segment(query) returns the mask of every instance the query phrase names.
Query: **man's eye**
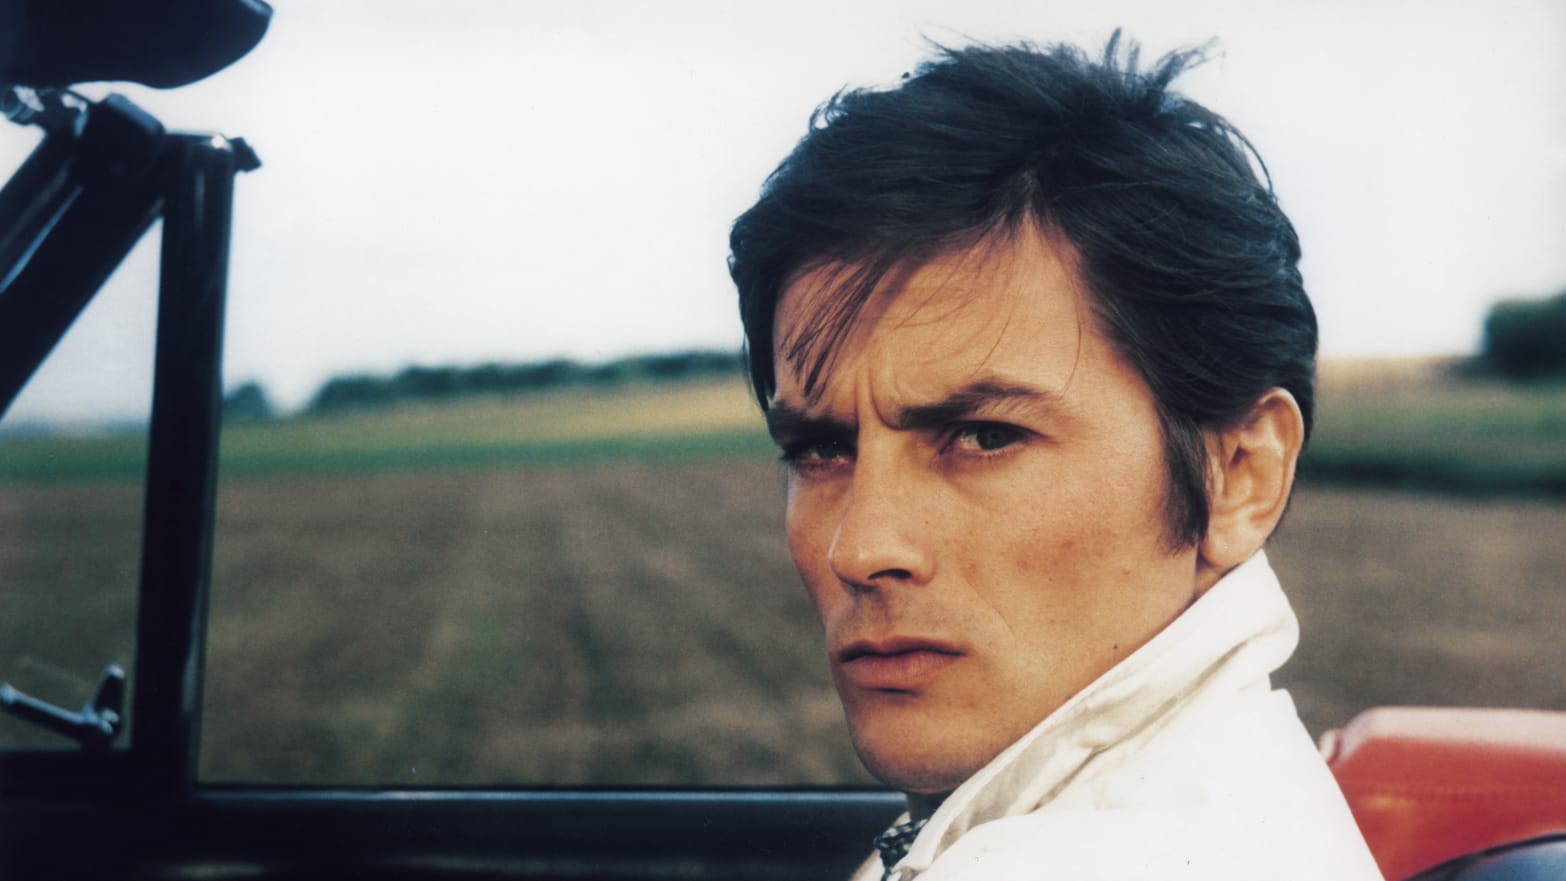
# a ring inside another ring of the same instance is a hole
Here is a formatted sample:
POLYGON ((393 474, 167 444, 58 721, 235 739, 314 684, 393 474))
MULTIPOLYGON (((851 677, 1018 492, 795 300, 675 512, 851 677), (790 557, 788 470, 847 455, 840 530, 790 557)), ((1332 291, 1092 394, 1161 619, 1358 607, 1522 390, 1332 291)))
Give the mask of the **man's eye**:
POLYGON ((981 423, 959 427, 952 433, 953 445, 965 451, 992 452, 1006 448, 1022 440, 1023 432, 1019 429, 1008 425, 991 423, 981 423))
POLYGON ((844 458, 852 454, 852 450, 849 444, 840 440, 816 440, 788 444, 783 447, 782 461, 791 465, 808 465, 828 462, 844 458))

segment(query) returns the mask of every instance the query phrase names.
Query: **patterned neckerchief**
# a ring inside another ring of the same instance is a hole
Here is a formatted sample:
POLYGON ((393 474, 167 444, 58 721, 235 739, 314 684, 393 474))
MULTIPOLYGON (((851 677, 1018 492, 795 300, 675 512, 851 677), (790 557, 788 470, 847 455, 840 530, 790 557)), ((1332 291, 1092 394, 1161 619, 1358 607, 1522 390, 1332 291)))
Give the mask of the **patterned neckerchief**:
POLYGON ((890 877, 892 867, 902 859, 928 820, 927 818, 896 825, 879 834, 873 841, 874 846, 879 852, 884 868, 883 879, 890 877))

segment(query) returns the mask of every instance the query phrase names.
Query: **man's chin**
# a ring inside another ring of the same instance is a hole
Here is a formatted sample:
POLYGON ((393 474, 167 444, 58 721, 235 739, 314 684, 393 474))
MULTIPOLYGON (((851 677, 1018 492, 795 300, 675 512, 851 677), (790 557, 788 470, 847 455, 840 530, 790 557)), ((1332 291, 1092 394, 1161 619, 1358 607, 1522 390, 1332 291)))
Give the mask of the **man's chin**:
POLYGON ((986 763, 963 755, 966 751, 956 745, 920 736, 918 726, 898 726, 892 730, 882 731, 875 725, 851 726, 853 743, 863 765, 872 776, 891 787, 908 794, 934 795, 950 792, 986 763))

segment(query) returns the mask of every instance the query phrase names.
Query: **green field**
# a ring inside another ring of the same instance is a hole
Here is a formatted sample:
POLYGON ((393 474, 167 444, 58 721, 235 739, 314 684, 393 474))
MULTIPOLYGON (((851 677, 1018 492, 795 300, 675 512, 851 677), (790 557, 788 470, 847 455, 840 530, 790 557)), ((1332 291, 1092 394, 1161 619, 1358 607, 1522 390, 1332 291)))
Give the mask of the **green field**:
MULTIPOLYGON (((538 393, 514 397, 470 398, 225 426, 221 442, 221 472, 226 476, 274 474, 467 468, 653 458, 666 459, 695 458, 727 453, 756 454, 772 449, 749 390, 738 379, 538 393)), ((0 480, 13 482, 133 479, 140 477, 146 451, 145 437, 108 435, 0 440, 0 480)))
POLYGON ((1341 483, 1435 489, 1466 493, 1566 497, 1566 383, 1517 384, 1455 375, 1454 365, 1432 362, 1389 369, 1385 366, 1326 365, 1322 371, 1319 424, 1304 464, 1305 478, 1341 483))
MULTIPOLYGON (((607 461, 693 459, 727 454, 763 455, 771 448, 748 388, 738 379, 543 393, 503 398, 470 398, 227 426, 222 437, 222 471, 227 476, 499 467, 607 461)), ((1456 376, 1447 364, 1427 363, 1380 365, 1326 364, 1322 371, 1317 428, 1301 472, 1311 482, 1448 490, 1468 494, 1566 496, 1566 384, 1518 385, 1456 376)), ((134 479, 140 475, 145 455, 144 438, 114 435, 0 440, 0 482, 134 479)))

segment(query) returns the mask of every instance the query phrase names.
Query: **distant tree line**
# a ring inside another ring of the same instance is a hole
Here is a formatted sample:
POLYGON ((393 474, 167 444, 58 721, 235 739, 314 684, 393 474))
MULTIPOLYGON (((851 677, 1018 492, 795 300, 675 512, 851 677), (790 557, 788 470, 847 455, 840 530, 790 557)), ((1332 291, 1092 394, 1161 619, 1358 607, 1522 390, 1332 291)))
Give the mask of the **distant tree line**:
POLYGON ((568 359, 516 364, 489 363, 470 367, 448 366, 410 366, 390 375, 353 374, 332 378, 319 389, 306 408, 308 412, 321 413, 350 408, 382 406, 400 402, 585 387, 737 375, 742 368, 738 352, 695 350, 680 352, 632 356, 604 363, 588 364, 568 359))
MULTIPOLYGON (((737 351, 692 350, 680 352, 638 355, 603 363, 582 363, 568 358, 516 364, 488 363, 476 366, 410 366, 390 375, 357 374, 334 377, 322 385, 305 409, 313 413, 471 395, 500 394, 736 375, 744 369, 737 351)), ((1566 375, 1566 292, 1538 300, 1507 299, 1492 306, 1485 320, 1479 362, 1484 369, 1507 378, 1531 379, 1566 375)), ((275 412, 262 386, 249 381, 224 394, 224 421, 247 421, 271 418, 275 412)))
POLYGON ((274 416, 273 407, 262 386, 256 382, 250 380, 226 392, 222 402, 222 420, 229 423, 267 420, 274 416))
POLYGON ((1532 379, 1553 376, 1566 376, 1566 291, 1551 297, 1539 300, 1507 299, 1492 306, 1484 322, 1481 361, 1489 369, 1505 377, 1521 379, 1532 379))

